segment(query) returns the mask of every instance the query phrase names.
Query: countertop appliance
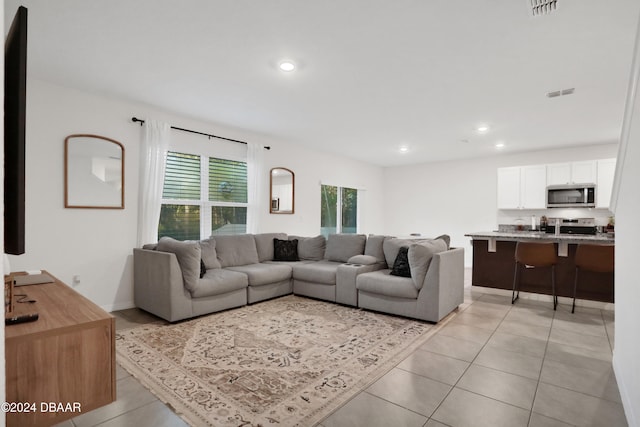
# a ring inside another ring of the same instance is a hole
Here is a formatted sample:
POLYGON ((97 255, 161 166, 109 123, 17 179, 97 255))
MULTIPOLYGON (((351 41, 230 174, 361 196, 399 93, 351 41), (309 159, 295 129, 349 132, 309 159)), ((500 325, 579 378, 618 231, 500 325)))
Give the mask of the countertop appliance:
POLYGON ((555 185, 547 187, 547 191, 546 204, 547 208, 563 208, 580 207, 584 208, 595 207, 596 193, 596 184, 569 184, 567 185, 555 185))
POLYGON ((546 230, 546 233, 555 233, 555 228, 559 225, 561 234, 572 234, 595 235, 597 231, 594 218, 580 218, 576 219, 556 218, 549 218, 546 230))

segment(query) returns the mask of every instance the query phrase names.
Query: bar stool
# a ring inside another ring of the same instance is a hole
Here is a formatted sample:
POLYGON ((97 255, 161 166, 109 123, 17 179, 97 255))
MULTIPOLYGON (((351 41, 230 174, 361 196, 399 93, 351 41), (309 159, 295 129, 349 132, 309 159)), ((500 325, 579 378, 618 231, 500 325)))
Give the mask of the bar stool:
POLYGON ((523 264, 526 268, 551 267, 551 282, 554 310, 556 310, 558 301, 555 289, 555 266, 557 263, 557 255, 554 243, 550 242, 517 242, 515 253, 515 260, 516 262, 514 274, 512 301, 512 305, 519 297, 519 273, 523 264))
POLYGON ((576 293, 578 282, 579 271, 582 270, 601 273, 614 273, 614 245, 579 244, 578 243, 575 256, 575 262, 576 268, 573 295, 572 313, 574 313, 575 307, 576 293))

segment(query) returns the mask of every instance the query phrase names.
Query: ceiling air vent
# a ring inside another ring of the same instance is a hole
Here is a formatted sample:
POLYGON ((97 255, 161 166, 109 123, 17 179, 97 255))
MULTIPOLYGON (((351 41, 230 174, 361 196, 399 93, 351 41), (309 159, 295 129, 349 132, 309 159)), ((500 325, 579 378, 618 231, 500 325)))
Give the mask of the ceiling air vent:
POLYGON ((538 16, 548 14, 556 10, 557 8, 557 0, 526 0, 530 2, 532 14, 534 16, 538 16))
POLYGON ((575 88, 566 88, 568 89, 564 89, 556 91, 549 92, 545 95, 550 98, 551 98, 568 95, 572 94, 575 92, 575 88))

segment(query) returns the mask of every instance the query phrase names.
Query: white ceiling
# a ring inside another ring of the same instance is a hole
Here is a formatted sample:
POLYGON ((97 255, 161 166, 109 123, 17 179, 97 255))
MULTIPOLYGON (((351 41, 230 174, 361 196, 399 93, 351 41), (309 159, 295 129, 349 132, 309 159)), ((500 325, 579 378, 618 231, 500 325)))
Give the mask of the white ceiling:
POLYGON ((183 115, 337 153, 383 166, 495 155, 495 142, 504 141, 503 153, 618 141, 620 132, 640 4, 639 0, 558 0, 557 12, 533 18, 527 7, 530 0, 78 0, 6 0, 5 5, 6 29, 20 3, 29 9, 29 75, 69 87, 146 103, 183 115), (298 70, 285 75, 276 66, 285 57, 298 63, 298 70), (547 99, 546 92, 574 87, 575 95, 547 99), (482 122, 492 127, 484 136, 474 130, 482 122), (397 151, 402 144, 410 149, 404 155, 397 151))

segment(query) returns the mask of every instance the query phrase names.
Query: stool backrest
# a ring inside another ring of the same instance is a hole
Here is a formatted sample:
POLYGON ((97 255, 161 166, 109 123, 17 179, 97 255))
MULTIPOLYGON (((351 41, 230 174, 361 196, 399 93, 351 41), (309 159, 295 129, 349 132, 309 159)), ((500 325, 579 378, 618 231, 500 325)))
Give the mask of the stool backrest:
POLYGON ((575 261, 575 265, 580 268, 589 271, 606 273, 614 271, 614 245, 579 244, 576 250, 575 261))
POLYGON ((555 265, 557 262, 557 257, 555 245, 551 242, 518 242, 516 246, 515 259, 517 263, 538 267, 545 267, 555 265))

